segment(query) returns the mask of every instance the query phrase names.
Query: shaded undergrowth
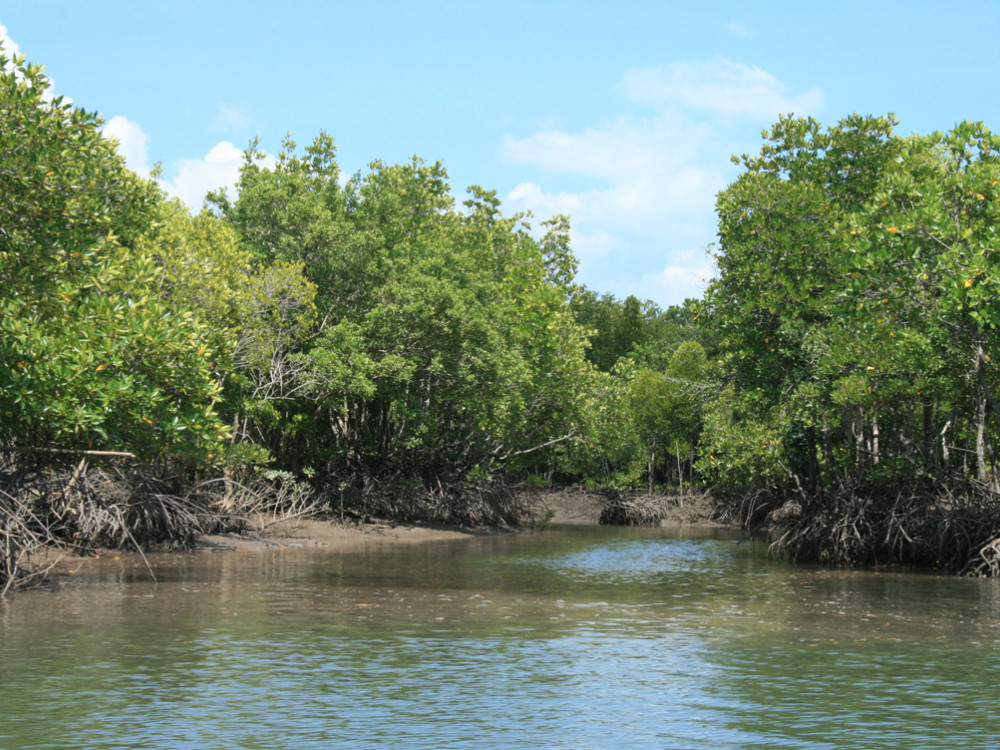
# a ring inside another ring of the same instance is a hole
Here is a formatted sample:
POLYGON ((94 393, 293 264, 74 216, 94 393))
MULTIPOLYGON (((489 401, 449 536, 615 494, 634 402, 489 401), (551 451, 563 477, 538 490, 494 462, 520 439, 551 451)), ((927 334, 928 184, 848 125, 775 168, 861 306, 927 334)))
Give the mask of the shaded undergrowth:
POLYGON ((353 517, 364 519, 382 519, 408 523, 431 523, 472 528, 483 527, 505 528, 529 525, 538 520, 537 504, 532 501, 532 493, 522 485, 510 482, 501 476, 488 479, 438 484, 429 488, 422 483, 401 481, 387 482, 368 480, 359 487, 340 491, 331 498, 331 508, 335 512, 340 508, 353 517))

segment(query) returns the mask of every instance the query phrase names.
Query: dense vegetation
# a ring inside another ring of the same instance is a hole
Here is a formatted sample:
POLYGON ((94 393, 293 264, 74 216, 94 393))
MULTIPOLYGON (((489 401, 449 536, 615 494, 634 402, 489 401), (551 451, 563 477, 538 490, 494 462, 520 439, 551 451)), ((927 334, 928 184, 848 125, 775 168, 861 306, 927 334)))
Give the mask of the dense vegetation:
POLYGON ((517 523, 526 519, 513 488, 522 480, 629 484, 665 469, 690 476, 694 456, 689 431, 662 433, 654 427, 683 412, 680 379, 706 370, 704 350, 695 342, 674 361, 673 348, 697 337, 688 309, 663 312, 649 303, 598 297, 575 284, 568 220, 557 216, 533 228, 527 215, 505 216, 495 193, 475 186, 457 206, 443 166, 417 160, 397 166, 375 161, 364 174, 342 178, 332 138, 322 133, 302 151, 287 138, 274 166, 266 169, 256 143, 249 147, 234 198, 214 193, 197 216, 125 167, 113 144, 101 137, 99 117, 50 96, 41 67, 4 59, 0 91, 0 355, 0 441, 3 481, 0 510, 5 526, 4 580, 10 581, 31 540, 54 539, 80 544, 187 543, 195 531, 237 523, 242 512, 274 495, 300 497, 304 487, 316 504, 350 514, 465 523, 517 523))
POLYGON ((770 132, 759 155, 742 157, 743 174, 719 196, 719 275, 704 304, 722 338, 729 388, 708 417, 700 466, 749 522, 779 510, 783 532, 778 545, 792 557, 840 563, 909 562, 997 574, 1000 557, 1000 512, 996 446, 1000 417, 995 394, 1000 297, 997 293, 1000 140, 980 124, 963 123, 947 134, 901 137, 893 133, 894 118, 853 116, 824 131, 813 119, 783 118, 770 132))
POLYGON ((781 119, 758 156, 743 156, 741 176, 719 196, 719 275, 705 298, 663 311, 651 302, 602 296, 577 285, 567 218, 557 216, 534 227, 530 215, 505 216, 495 193, 474 185, 457 205, 442 164, 377 162, 348 180, 339 171, 333 139, 322 133, 301 151, 289 137, 272 168, 255 142, 248 148, 235 194, 214 193, 198 215, 127 170, 94 115, 48 96, 40 67, 5 59, 0 62, 0 416, 0 590, 22 579, 25 555, 44 541, 81 545, 187 543, 201 530, 240 526, 252 511, 315 508, 347 514, 468 524, 525 522, 517 486, 580 485, 595 489, 681 492, 711 485, 722 515, 777 529, 779 549, 793 557, 838 563, 911 562, 996 574, 1000 563, 997 376, 996 206, 1000 143, 982 125, 963 125, 946 135, 897 137, 890 118, 852 117, 825 131, 814 120, 781 119))

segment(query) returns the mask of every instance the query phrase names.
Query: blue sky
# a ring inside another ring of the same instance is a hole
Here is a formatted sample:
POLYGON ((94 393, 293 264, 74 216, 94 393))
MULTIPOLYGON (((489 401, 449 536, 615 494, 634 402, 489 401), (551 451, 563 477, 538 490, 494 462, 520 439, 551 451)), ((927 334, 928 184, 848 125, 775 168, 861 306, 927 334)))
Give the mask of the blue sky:
POLYGON ((161 161, 165 188, 197 208, 206 190, 234 181, 241 151, 255 134, 266 152, 275 153, 287 131, 303 146, 323 129, 336 139, 341 169, 352 174, 376 159, 398 163, 414 156, 444 163, 458 199, 472 183, 497 191, 508 213, 530 209, 539 221, 556 212, 572 216, 574 248, 581 262, 578 280, 594 290, 651 299, 664 306, 698 295, 713 272, 707 248, 715 241, 714 196, 739 173, 728 157, 760 149, 760 132, 782 113, 809 114, 828 124, 852 113, 899 115, 901 134, 947 129, 970 118, 1000 130, 1000 4, 993 2, 714 2, 554 1, 300 2, 0 0, 0 38, 46 68, 56 91, 103 115, 132 167, 141 172, 161 161))

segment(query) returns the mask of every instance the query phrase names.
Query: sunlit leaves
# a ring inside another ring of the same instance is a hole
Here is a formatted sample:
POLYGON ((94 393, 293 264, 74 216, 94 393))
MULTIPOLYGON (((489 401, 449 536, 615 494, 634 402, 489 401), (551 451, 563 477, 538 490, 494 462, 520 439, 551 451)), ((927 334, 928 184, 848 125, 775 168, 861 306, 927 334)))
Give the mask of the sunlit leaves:
POLYGON ((998 177, 997 140, 982 124, 962 123, 949 133, 903 138, 892 133, 894 119, 854 116, 824 131, 816 121, 784 118, 769 133, 759 156, 743 158, 744 173, 719 196, 720 238, 719 277, 710 290, 708 307, 725 336, 728 361, 735 377, 737 412, 747 424, 774 424, 791 436, 782 442, 787 467, 809 466, 814 480, 822 471, 829 482, 842 471, 860 472, 894 450, 912 453, 918 445, 929 467, 957 454, 952 445, 938 439, 947 425, 949 441, 962 438, 954 423, 960 413, 966 441, 976 418, 969 407, 990 388, 991 373, 973 374, 981 347, 991 348, 1000 319, 997 293, 997 214, 993 199, 998 177))
POLYGON ((131 450, 147 455, 203 453, 226 434, 213 410, 219 390, 210 372, 210 350, 204 329, 187 311, 169 306, 156 292, 161 269, 144 249, 144 237, 152 230, 160 197, 157 187, 126 170, 113 145, 102 138, 97 117, 42 94, 48 84, 38 67, 17 62, 14 68, 0 67, 0 293, 0 441, 33 447, 90 447, 131 450))
POLYGON ((286 360, 298 369, 287 371, 297 388, 263 410, 248 403, 258 424, 265 419, 269 427, 257 431, 280 460, 306 462, 352 480, 395 475, 428 481, 490 470, 504 458, 573 431, 577 383, 587 369, 583 356, 585 337, 565 308, 575 263, 568 246, 568 226, 562 218, 547 224, 539 241, 523 216, 504 217, 496 194, 475 186, 461 208, 456 208, 443 166, 415 159, 399 166, 378 162, 344 184, 339 178, 332 141, 322 135, 300 156, 289 139, 273 169, 259 165, 255 151, 248 152, 236 202, 216 201, 224 219, 237 230, 241 245, 262 265, 297 264, 315 290, 314 329, 297 338, 286 360))

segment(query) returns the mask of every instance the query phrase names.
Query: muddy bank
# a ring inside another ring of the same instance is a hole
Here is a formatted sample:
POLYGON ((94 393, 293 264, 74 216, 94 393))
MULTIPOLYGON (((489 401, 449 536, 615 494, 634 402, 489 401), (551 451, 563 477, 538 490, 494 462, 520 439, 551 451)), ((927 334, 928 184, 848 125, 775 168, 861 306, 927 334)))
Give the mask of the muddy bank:
MULTIPOLYGON (((389 546, 431 543, 499 533, 516 533, 516 529, 471 529, 387 522, 342 522, 338 519, 297 518, 271 519, 258 518, 242 533, 205 534, 198 537, 192 549, 184 550, 161 548, 146 549, 143 554, 131 549, 99 549, 89 553, 74 553, 47 547, 32 555, 27 567, 39 572, 46 571, 51 583, 60 586, 72 583, 73 577, 113 560, 142 565, 143 555, 156 556, 163 554, 242 554, 314 549, 354 552, 389 546)), ((606 494, 576 490, 553 490, 533 493, 528 502, 540 525, 598 525, 609 503, 606 494)), ((719 525, 707 519, 704 504, 683 499, 652 496, 660 506, 673 508, 674 512, 655 525, 719 525)))
POLYGON ((676 495, 652 495, 640 492, 622 492, 614 491, 594 492, 572 489, 541 491, 534 501, 533 509, 539 517, 553 524, 601 524, 618 525, 722 527, 732 525, 717 521, 717 508, 710 494, 705 492, 676 495))
POLYGON ((551 490, 537 493, 531 501, 532 510, 542 522, 557 524, 577 524, 598 525, 605 498, 598 493, 588 492, 580 490, 551 490))
POLYGON ((495 531, 478 531, 383 523, 347 524, 332 520, 310 519, 281 519, 259 524, 252 530, 241 533, 209 534, 199 536, 192 549, 154 548, 145 550, 141 553, 133 549, 98 549, 83 553, 47 547, 35 552, 26 562, 25 569, 39 572, 61 585, 70 581, 73 575, 89 570, 109 560, 131 562, 141 565, 144 556, 151 558, 163 555, 191 555, 221 553, 232 554, 275 552, 290 550, 317 549, 353 552, 395 545, 408 545, 460 539, 495 531))
POLYGON ((287 549, 322 548, 350 551, 379 545, 424 543, 434 541, 459 539, 482 532, 466 530, 385 523, 345 524, 331 520, 303 519, 290 519, 273 522, 256 531, 234 534, 203 535, 196 541, 195 552, 232 551, 248 552, 287 549))

